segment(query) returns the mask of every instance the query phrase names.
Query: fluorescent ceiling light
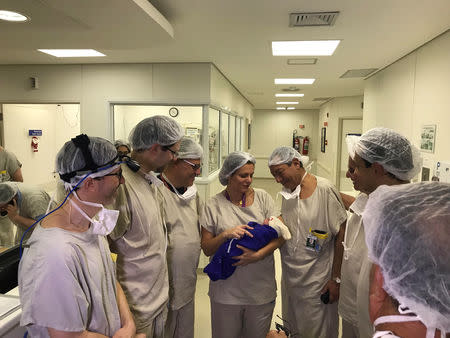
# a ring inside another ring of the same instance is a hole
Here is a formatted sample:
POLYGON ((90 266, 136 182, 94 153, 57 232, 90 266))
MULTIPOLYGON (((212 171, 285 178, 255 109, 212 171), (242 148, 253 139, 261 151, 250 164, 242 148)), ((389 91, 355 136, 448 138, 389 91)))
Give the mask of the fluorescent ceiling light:
POLYGON ((322 40, 318 41, 272 41, 272 52, 274 56, 315 56, 332 55, 340 42, 340 40, 322 40))
POLYGON ((297 104, 300 102, 294 102, 296 101, 292 102, 276 102, 276 104, 281 104, 285 105, 292 104, 297 104))
POLYGON ((38 51, 57 57, 95 57, 106 56, 106 55, 92 49, 38 49, 38 51))
POLYGON ((286 108, 284 107, 278 107, 275 109, 280 110, 286 110, 286 108))
POLYGON ((287 110, 293 110, 296 108, 294 107, 287 107, 287 110))
POLYGON ((17 12, 15 12, 4 10, 0 10, 0 20, 10 21, 15 22, 22 22, 30 20, 25 16, 17 12))
POLYGON ((279 79, 275 79, 274 82, 276 84, 313 84, 315 80, 315 79, 294 78, 293 78, 277 78, 279 79))
POLYGON ((295 93, 291 93, 293 94, 287 93, 279 93, 275 94, 275 97, 303 97, 304 95, 305 94, 295 93))

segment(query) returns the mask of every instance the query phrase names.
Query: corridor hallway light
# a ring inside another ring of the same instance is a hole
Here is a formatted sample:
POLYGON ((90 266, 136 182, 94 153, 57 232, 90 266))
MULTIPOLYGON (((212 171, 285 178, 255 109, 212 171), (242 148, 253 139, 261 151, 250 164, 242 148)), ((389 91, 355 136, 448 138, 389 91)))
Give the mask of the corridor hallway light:
POLYGON ((341 40, 322 40, 318 41, 272 41, 272 54, 275 56, 327 56, 332 55, 339 44, 341 40))
POLYGON ((4 10, 0 10, 0 20, 8 21, 13 22, 22 22, 29 21, 29 18, 17 12, 10 11, 4 10))
POLYGON ((275 84, 313 84, 315 80, 315 79, 296 78, 276 78, 274 81, 275 84))
POLYGON ((106 55, 97 51, 93 49, 38 49, 38 51, 57 57, 97 57, 106 56, 106 55))

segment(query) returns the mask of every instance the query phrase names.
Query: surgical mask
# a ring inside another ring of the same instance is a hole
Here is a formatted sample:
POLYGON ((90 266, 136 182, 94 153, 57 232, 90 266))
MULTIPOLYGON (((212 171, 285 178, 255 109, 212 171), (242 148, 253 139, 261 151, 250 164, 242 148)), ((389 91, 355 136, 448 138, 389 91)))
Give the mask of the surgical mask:
POLYGON ((74 208, 79 211, 81 215, 91 223, 92 233, 97 235, 106 236, 111 233, 115 226, 119 215, 119 211, 107 209, 101 204, 90 202, 80 200, 75 191, 73 191, 73 194, 78 201, 82 204, 102 209, 92 218, 90 218, 71 198, 70 201, 74 208))
POLYGON ((305 173, 302 178, 299 185, 297 186, 295 190, 291 192, 289 189, 283 187, 283 189, 278 193, 280 194, 287 200, 298 198, 299 198, 301 191, 301 184, 306 176, 307 174, 306 170, 305 173))
MULTIPOLYGON (((390 323, 409 322, 418 321, 422 322, 420 317, 416 315, 404 315, 407 314, 412 314, 411 310, 405 309, 400 305, 398 308, 398 312, 402 315, 395 315, 383 316, 376 319, 373 324, 375 328, 377 325, 385 323, 390 323)), ((373 338, 380 338, 384 337, 389 338, 401 338, 389 331, 375 331, 373 338)), ((426 338, 434 338, 435 336, 436 328, 429 327, 424 324, 427 330, 426 333, 426 338)), ((441 330, 441 337, 445 338, 445 333, 441 330)))
POLYGON ((181 195, 178 191, 167 178, 166 175, 165 176, 164 173, 162 175, 165 181, 171 186, 173 190, 177 195, 180 199, 187 201, 187 202, 195 198, 197 192, 197 188, 194 184, 188 187, 184 193, 182 194, 181 195))

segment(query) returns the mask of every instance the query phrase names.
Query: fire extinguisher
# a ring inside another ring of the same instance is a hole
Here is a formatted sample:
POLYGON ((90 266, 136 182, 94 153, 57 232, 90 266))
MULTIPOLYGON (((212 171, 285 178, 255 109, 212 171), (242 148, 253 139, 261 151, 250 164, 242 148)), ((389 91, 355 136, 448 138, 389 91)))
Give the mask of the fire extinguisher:
POLYGON ((302 150, 302 154, 304 155, 308 155, 309 143, 309 139, 310 138, 306 137, 303 139, 302 150))
POLYGON ((294 144, 293 146, 295 150, 299 151, 300 147, 300 140, 298 136, 297 136, 295 137, 294 138, 294 144))
POLYGON ((31 147, 33 151, 34 152, 38 152, 38 147, 39 141, 38 137, 34 136, 33 136, 31 140, 31 147))

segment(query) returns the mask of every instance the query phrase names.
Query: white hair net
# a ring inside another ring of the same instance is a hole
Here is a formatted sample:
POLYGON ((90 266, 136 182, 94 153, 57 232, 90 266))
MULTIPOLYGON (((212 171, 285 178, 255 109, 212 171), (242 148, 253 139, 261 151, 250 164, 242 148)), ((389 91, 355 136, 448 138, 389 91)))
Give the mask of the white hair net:
POLYGON ((154 144, 158 144, 164 146, 169 146, 178 142, 184 134, 184 131, 180 124, 170 117, 160 115, 156 115, 145 119, 139 122, 132 130, 129 137, 133 150, 142 150, 150 148, 154 144))
POLYGON ((282 146, 275 149, 272 153, 269 159, 268 164, 270 166, 291 163, 294 158, 298 159, 301 163, 304 168, 305 168, 309 161, 309 157, 302 155, 292 147, 282 146))
POLYGON ((371 194, 363 214, 363 221, 370 260, 380 266, 384 279, 384 288, 386 292, 421 318, 422 322, 428 327, 435 328, 450 332, 450 252, 449 248, 450 238, 450 184, 446 183, 433 182, 429 183, 406 184, 391 186, 381 186, 371 194))
POLYGON ((17 183, 9 182, 2 182, 4 183, 0 183, 0 204, 5 204, 12 200, 15 195, 16 195, 18 191, 18 187, 17 183))
POLYGON ((180 143, 180 149, 179 149, 177 158, 180 159, 201 159, 203 155, 203 150, 201 146, 193 139, 189 137, 184 136, 181 140, 180 143))
POLYGON ((123 140, 116 140, 114 143, 114 145, 116 149, 120 147, 120 146, 124 146, 128 148, 129 151, 131 151, 131 147, 130 143, 127 142, 123 140))
POLYGON ((58 153, 56 159, 56 170, 64 181, 73 184, 78 183, 87 173, 96 173, 90 176, 97 177, 102 176, 116 169, 108 165, 113 163, 117 158, 117 151, 113 144, 107 140, 102 138, 79 135, 77 138, 83 136, 85 142, 89 141, 88 148, 94 163, 91 164, 87 163, 80 147, 77 147, 74 142, 75 138, 70 141, 66 142, 58 153), (96 169, 107 166, 106 170, 101 171, 101 172, 96 169))
POLYGON ((250 154, 245 152, 237 151, 238 152, 233 152, 228 155, 225 160, 219 173, 219 180, 222 185, 225 186, 228 184, 228 180, 231 175, 237 170, 242 167, 249 162, 255 165, 256 161, 254 157, 250 154))
POLYGON ((390 129, 378 127, 370 130, 365 133, 360 137, 350 136, 346 139, 350 157, 354 158, 355 153, 363 159, 371 163, 379 163, 387 171, 392 174, 397 178, 404 181, 409 181, 419 172, 422 166, 422 158, 419 150, 409 142, 407 138, 390 129))

